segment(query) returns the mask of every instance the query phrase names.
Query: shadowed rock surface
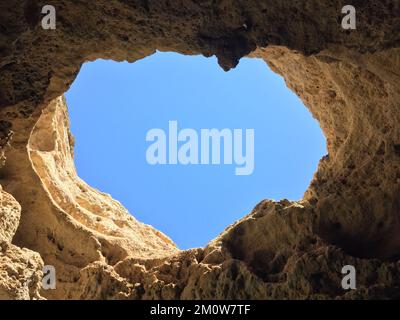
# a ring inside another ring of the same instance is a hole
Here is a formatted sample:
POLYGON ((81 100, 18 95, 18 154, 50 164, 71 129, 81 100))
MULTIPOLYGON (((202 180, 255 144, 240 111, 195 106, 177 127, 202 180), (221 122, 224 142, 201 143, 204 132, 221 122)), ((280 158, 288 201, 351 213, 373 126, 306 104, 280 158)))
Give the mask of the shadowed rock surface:
POLYGON ((341 28, 341 8, 346 4, 341 1, 232 1, 147 0, 51 1, 57 11, 57 30, 41 29, 41 9, 46 1, 2 1, 0 5, 0 154, 1 158, 0 181, 0 298, 7 299, 289 299, 357 299, 400 298, 400 5, 398 1, 352 1, 357 10, 357 30, 346 31, 341 28), (329 154, 323 160, 301 202, 263 200, 247 216, 230 226, 204 248, 180 251, 167 236, 132 217, 117 201, 89 186, 77 177, 73 161, 73 138, 69 132, 69 120, 63 94, 74 80, 83 62, 99 58, 133 62, 156 51, 172 51, 188 54, 216 55, 222 68, 228 70, 236 66, 240 58, 247 55, 263 58, 273 70, 284 77, 289 88, 297 94, 320 124, 327 140, 329 154), (43 264, 55 265, 57 273, 57 290, 40 290, 43 264), (354 265, 357 271, 357 290, 344 291, 341 286, 343 265, 354 265))

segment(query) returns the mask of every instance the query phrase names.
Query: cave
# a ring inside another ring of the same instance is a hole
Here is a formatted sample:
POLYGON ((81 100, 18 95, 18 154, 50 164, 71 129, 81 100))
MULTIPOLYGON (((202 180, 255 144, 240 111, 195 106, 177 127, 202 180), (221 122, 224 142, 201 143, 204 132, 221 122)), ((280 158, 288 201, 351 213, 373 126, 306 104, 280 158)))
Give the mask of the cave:
POLYGON ((179 249, 203 247, 229 225, 251 211, 255 204, 265 199, 301 199, 315 173, 319 161, 326 153, 326 141, 317 122, 294 93, 286 87, 283 79, 268 68, 263 59, 243 58, 235 69, 225 72, 218 65, 215 57, 187 56, 174 53, 157 53, 132 64, 101 60, 84 64, 71 87, 65 94, 70 122, 70 130, 74 138, 74 161, 78 176, 91 186, 110 195, 124 206, 137 220, 150 225, 170 237, 179 249), (173 138, 173 147, 168 141, 173 138))
POLYGON ((41 23, 43 0, 0 3, 0 154, 1 158, 0 259, 0 299, 369 299, 391 299, 400 297, 400 235, 400 134, 399 129, 400 71, 399 46, 400 8, 385 1, 353 1, 357 11, 357 29, 345 31, 341 25, 343 3, 336 1, 327 2, 313 1, 166 1, 109 1, 83 2, 53 1, 57 14, 56 29, 43 29, 41 23), (99 193, 77 177, 72 168, 73 140, 68 130, 69 120, 65 112, 63 95, 71 85, 84 62, 102 59, 133 62, 152 54, 157 50, 192 55, 216 56, 221 67, 227 71, 235 67, 244 56, 263 58, 272 70, 284 78, 288 87, 296 93, 319 123, 327 140, 328 155, 323 158, 303 199, 299 201, 263 201, 255 206, 252 212, 227 228, 204 248, 181 251, 161 232, 138 221, 109 196, 99 193), (44 263, 57 269, 57 289, 43 291, 41 284, 44 263), (351 264, 357 271, 357 289, 343 290, 341 268, 351 264))

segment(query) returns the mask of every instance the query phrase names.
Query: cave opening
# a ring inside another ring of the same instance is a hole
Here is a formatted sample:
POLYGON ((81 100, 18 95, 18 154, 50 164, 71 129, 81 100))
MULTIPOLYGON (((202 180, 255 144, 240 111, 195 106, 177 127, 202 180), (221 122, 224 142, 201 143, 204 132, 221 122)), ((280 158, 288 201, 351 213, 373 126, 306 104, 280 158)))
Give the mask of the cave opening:
POLYGON ((151 225, 168 235, 182 249, 202 246, 215 237, 226 227, 250 212, 256 204, 264 199, 301 199, 311 180, 320 159, 326 152, 326 142, 320 127, 298 97, 287 88, 282 78, 271 71, 262 59, 243 58, 238 66, 229 72, 224 72, 218 65, 215 58, 208 58, 159 52, 134 63, 99 60, 84 64, 77 78, 66 95, 70 116, 72 133, 75 137, 75 163, 79 176, 93 187, 107 193, 120 202, 140 221, 151 225), (200 138, 202 130, 216 130, 221 134, 220 145, 210 144, 207 148, 209 158, 207 164, 200 161, 204 151, 198 144, 198 162, 193 161, 194 143, 190 144, 189 130, 200 138), (167 163, 149 163, 146 155, 156 140, 145 139, 152 130, 165 134, 164 142, 167 163), (250 174, 236 175, 234 169, 245 164, 235 162, 235 144, 249 163, 251 151, 246 152, 252 141, 246 139, 246 130, 253 130, 253 169, 250 174), (175 140, 171 138, 170 125, 171 121, 177 124, 175 140), (236 130, 241 130, 241 144, 234 143, 239 137, 236 130), (171 164, 171 147, 176 158, 171 164), (179 139, 182 131, 186 132, 185 139, 179 139))

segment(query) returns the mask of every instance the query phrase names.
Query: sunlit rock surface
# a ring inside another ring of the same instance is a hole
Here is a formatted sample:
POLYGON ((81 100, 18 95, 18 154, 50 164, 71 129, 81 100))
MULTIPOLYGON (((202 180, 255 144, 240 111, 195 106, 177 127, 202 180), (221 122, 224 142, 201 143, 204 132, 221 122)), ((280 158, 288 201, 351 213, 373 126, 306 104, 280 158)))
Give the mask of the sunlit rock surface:
POLYGON ((130 1, 104 0, 86 2, 52 1, 57 10, 57 30, 41 29, 41 7, 48 3, 30 0, 17 2, 3 1, 0 5, 0 152, 2 167, 0 171, 1 196, 0 219, 0 299, 159 299, 318 299, 400 298, 400 55, 400 7, 379 1, 365 1, 357 7, 357 30, 345 31, 340 27, 342 2, 336 1, 130 1), (83 62, 100 58, 135 61, 153 53, 158 49, 190 54, 217 55, 221 67, 227 70, 235 66, 240 58, 247 55, 261 57, 278 73, 284 77, 289 88, 297 94, 320 124, 327 140, 329 154, 323 158, 303 200, 298 202, 265 200, 241 220, 230 226, 204 248, 180 251, 166 235, 136 220, 117 201, 89 186, 77 177, 73 161, 73 138, 69 132, 67 108, 62 95, 74 80, 83 62), (40 290, 43 264, 55 266, 57 273, 57 290, 40 290), (345 291, 341 286, 343 265, 355 265, 357 272, 357 290, 345 291))

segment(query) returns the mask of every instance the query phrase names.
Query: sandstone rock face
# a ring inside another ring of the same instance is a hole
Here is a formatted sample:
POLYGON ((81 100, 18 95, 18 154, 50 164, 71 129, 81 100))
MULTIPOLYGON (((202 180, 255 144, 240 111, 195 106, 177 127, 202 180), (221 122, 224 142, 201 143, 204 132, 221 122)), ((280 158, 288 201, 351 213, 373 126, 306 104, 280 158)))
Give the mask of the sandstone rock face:
POLYGON ((0 257, 0 299, 41 299, 39 292, 42 278, 42 271, 43 263, 39 254, 25 248, 20 248, 10 243, 17 229, 21 211, 19 203, 9 194, 0 189, 0 257))
POLYGON ((342 1, 336 1, 151 1, 117 0, 78 2, 52 1, 57 10, 57 30, 41 29, 41 7, 47 3, 37 0, 26 0, 16 3, 3 1, 0 5, 0 152, 2 163, 0 174, 0 299, 215 299, 310 299, 400 298, 400 292, 400 72, 400 6, 391 1, 357 1, 357 30, 345 31, 340 27, 342 1), (230 226, 204 248, 181 251, 162 233, 136 220, 117 201, 89 186, 77 176, 73 161, 73 139, 69 131, 67 108, 62 95, 72 83, 82 63, 99 58, 134 61, 153 53, 157 49, 190 54, 217 55, 221 67, 228 70, 236 65, 241 57, 248 55, 263 58, 273 70, 283 76, 289 88, 297 94, 320 124, 327 140, 329 154, 323 159, 302 201, 263 201, 247 216, 230 226), (58 287, 54 290, 40 289, 43 264, 56 266, 58 287), (343 265, 354 265, 357 271, 357 290, 345 291, 341 286, 343 265))

